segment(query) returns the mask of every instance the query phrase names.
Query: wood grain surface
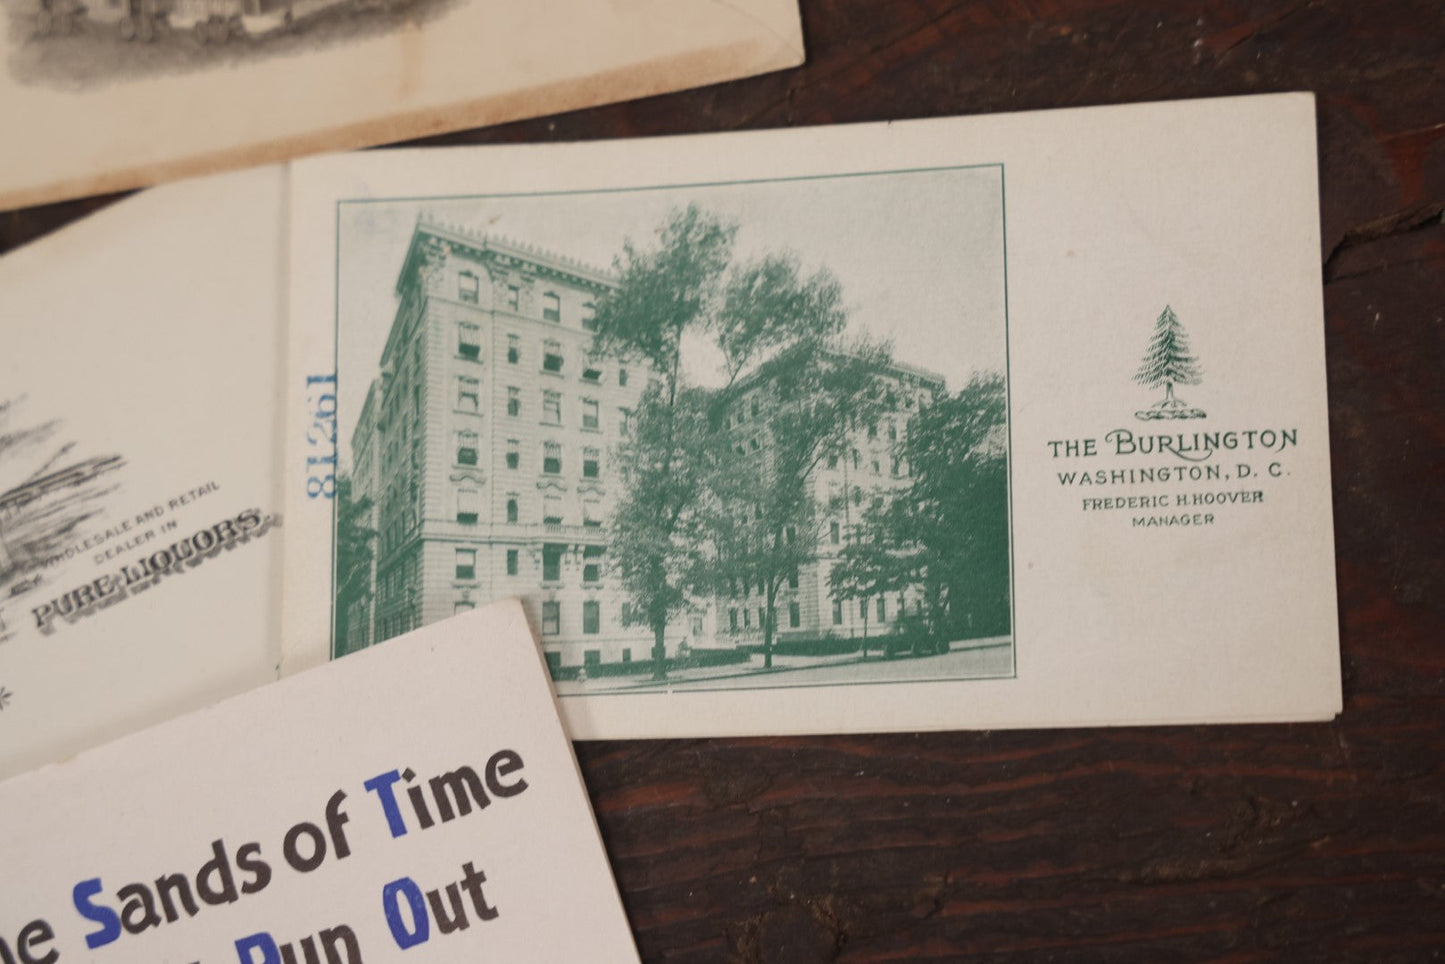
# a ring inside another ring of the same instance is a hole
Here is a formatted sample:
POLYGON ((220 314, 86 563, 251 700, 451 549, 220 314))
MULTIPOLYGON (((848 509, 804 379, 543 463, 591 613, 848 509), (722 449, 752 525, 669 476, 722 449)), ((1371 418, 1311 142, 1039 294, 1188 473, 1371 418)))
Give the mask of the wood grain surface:
MULTIPOLYGON (((1304 89, 1318 92, 1325 295, 1345 712, 1331 725, 1166 728, 581 744, 577 750, 643 958, 650 961, 1419 961, 1445 957, 1445 359, 1445 7, 1440 0, 803 0, 810 63, 800 69, 723 86, 439 138, 437 144, 566 140, 963 114, 1304 89)), ((17 245, 108 202, 96 199, 0 214, 0 250, 17 245)))

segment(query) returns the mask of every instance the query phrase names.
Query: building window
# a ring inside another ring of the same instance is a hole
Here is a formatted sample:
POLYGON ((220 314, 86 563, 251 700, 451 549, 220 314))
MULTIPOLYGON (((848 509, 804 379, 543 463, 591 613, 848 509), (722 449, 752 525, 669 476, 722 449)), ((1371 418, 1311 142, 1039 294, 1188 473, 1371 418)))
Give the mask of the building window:
POLYGON ((765 607, 759 605, 758 610, 758 628, 763 631, 766 627, 767 620, 765 607))
POLYGON ((520 388, 508 386, 507 391, 507 414, 511 417, 516 417, 520 415, 521 409, 520 388))
POLYGON ((582 406, 582 428, 592 430, 598 430, 600 425, 599 410, 599 404, 597 400, 593 399, 583 399, 582 406))
POLYGON ((515 549, 509 549, 506 553, 506 571, 507 575, 512 576, 518 575, 519 569, 519 550, 515 549))
POLYGON ((469 271, 463 271, 458 275, 459 299, 464 302, 475 304, 479 302, 479 281, 478 276, 469 271))
POLYGON ((549 340, 544 343, 543 370, 554 373, 560 372, 563 366, 562 348, 558 341, 549 340))
POLYGON ((507 289, 506 303, 507 308, 514 312, 519 311, 520 291, 520 287, 516 285, 509 285, 507 289))
POLYGON ((518 439, 509 439, 507 443, 506 462, 507 469, 515 470, 519 468, 520 458, 518 439))
POLYGON ((479 411, 479 381, 476 377, 464 376, 457 376, 457 409, 466 412, 475 413, 479 411))
POLYGON ((547 525, 561 525, 563 521, 562 497, 551 494, 544 496, 543 522, 547 525))
POLYGON ((896 423, 890 419, 887 424, 888 426, 888 436, 890 441, 898 441, 898 431, 896 423))
POLYGON ((478 450, 478 438, 477 433, 470 431, 459 431, 457 435, 456 463, 462 465, 475 466, 477 462, 478 450))
POLYGON ((833 470, 837 469, 839 460, 837 454, 830 454, 828 460, 828 469, 833 470))
POLYGON ((622 387, 626 387, 628 383, 628 370, 625 368, 620 368, 618 372, 618 384, 622 387))
POLYGON ((833 545, 839 545, 841 540, 841 530, 840 523, 836 520, 830 522, 830 543, 833 545))
POLYGON ((583 524, 585 528, 594 529, 602 527, 603 522, 600 501, 596 499, 583 499, 583 524))
POLYGON ((621 653, 621 661, 624 663, 630 663, 632 660, 632 649, 624 647, 621 653))
POLYGON ((583 583, 598 583, 601 578, 601 561, 605 551, 604 547, 598 546, 585 546, 584 551, 583 583))
POLYGON ((562 472, 562 449, 560 443, 548 442, 543 445, 544 450, 543 469, 544 473, 556 475, 562 472))
POLYGON ((480 355, 480 330, 477 325, 461 321, 458 326, 458 354, 464 358, 471 360, 477 360, 480 355))
POLYGON ((518 502, 516 498, 508 498, 506 506, 506 521, 509 523, 517 523, 519 514, 518 509, 518 502))
POLYGON ((743 627, 746 631, 751 629, 751 610, 747 608, 744 608, 742 613, 743 617, 743 627))
POLYGON ((704 629, 703 622, 703 617, 695 614, 691 619, 692 633, 695 638, 702 637, 704 629))
POLYGON ((542 634, 547 635, 558 635, 560 631, 560 603, 556 601, 544 601, 542 605, 542 634))
POLYGON ((789 627, 795 629, 800 627, 801 620, 800 607, 799 603, 795 602, 790 602, 788 606, 789 616, 789 627))
POLYGON ((631 429, 631 412, 626 409, 619 409, 619 435, 623 437, 629 436, 631 429))
POLYGON ((834 600, 832 604, 832 624, 835 626, 841 625, 843 621, 843 605, 841 600, 834 600))
POLYGON ((583 448, 583 466, 582 473, 584 478, 591 479, 596 479, 600 477, 600 451, 595 448, 583 448))
POLYGON ((852 457, 852 465, 855 470, 859 469, 861 465, 861 457, 858 449, 854 448, 851 453, 852 457))
POLYGON ((593 384, 599 384, 602 376, 602 372, 600 368, 594 367, 586 367, 583 371, 581 377, 583 381, 593 384))
POLYGON ((458 491, 457 498, 457 511, 456 518, 457 522, 465 524, 476 524, 479 514, 480 494, 478 490, 470 488, 463 488, 458 491))
POLYGON ((470 580, 475 578, 476 550, 457 548, 455 552, 455 578, 459 579, 470 580))
POLYGON ((731 632, 736 633, 738 630, 738 611, 735 607, 729 609, 729 628, 731 632))
POLYGON ((623 602, 621 608, 620 622, 624 627, 632 625, 634 618, 634 614, 631 602, 623 602))
POLYGON ((507 360, 509 364, 517 364, 520 360, 520 338, 516 335, 507 335, 507 360))
POLYGON ((584 666, 590 669, 595 669, 601 665, 601 654, 599 650, 586 650, 584 653, 584 666))
POLYGON ((881 623, 887 621, 886 608, 886 597, 881 595, 876 599, 877 620, 881 623))
POLYGON ((876 476, 881 475, 881 464, 879 459, 873 459, 871 463, 872 474, 876 476))
POLYGON ((544 391, 543 408, 543 424, 561 425, 561 393, 554 391, 544 391))
POLYGON ((561 580, 561 565, 565 546, 560 544, 543 544, 543 580, 547 582, 556 582, 561 580))
POLYGON ((795 543, 797 536, 797 532, 796 527, 790 525, 784 528, 784 540, 786 545, 791 545, 795 543))
POLYGON ((581 325, 584 330, 595 332, 597 330, 596 313, 595 305, 591 302, 583 303, 581 317, 581 325))
POLYGON ((859 599, 859 610, 860 618, 866 621, 868 616, 868 603, 866 599, 859 599))
POLYGON ((901 475, 901 459, 895 456, 891 461, 891 475, 896 478, 901 475))
POLYGON ((543 296, 543 319, 547 321, 556 322, 560 322, 560 299, 557 293, 548 291, 543 296))
POLYGON ((600 603, 594 599, 583 602, 582 621, 583 625, 582 630, 584 635, 594 635, 600 633, 600 603))
POLYGON ((789 588, 795 590, 799 588, 799 573, 795 568, 789 575, 787 580, 789 588))

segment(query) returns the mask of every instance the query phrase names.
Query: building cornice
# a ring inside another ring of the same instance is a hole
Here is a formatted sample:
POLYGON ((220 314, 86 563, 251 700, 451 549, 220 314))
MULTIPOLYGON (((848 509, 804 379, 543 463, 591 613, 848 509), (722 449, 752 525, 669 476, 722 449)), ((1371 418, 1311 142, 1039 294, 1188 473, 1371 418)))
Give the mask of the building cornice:
POLYGON ((425 256, 425 240, 431 239, 448 246, 448 252, 457 253, 477 262, 531 273, 593 290, 599 294, 614 289, 618 283, 610 272, 562 254, 502 236, 472 231, 460 225, 442 221, 424 212, 419 216, 408 251, 396 284, 397 294, 401 293, 425 256))

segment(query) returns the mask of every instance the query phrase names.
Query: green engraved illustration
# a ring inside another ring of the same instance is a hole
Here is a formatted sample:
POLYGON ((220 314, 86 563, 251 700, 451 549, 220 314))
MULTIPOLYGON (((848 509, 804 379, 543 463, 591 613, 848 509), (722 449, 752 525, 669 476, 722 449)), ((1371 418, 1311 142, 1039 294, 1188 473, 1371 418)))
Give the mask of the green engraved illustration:
POLYGON ((1165 387, 1165 397, 1150 408, 1135 413, 1137 418, 1145 420, 1205 418, 1206 414, 1203 410, 1192 407, 1174 395, 1174 385, 1198 385, 1201 381, 1201 373, 1197 359, 1190 352, 1187 334, 1172 308, 1167 304, 1156 321, 1153 336, 1134 380, 1149 388, 1165 387))
POLYGON ((337 317, 342 461, 334 513, 334 654, 338 656, 497 598, 521 597, 561 695, 1008 677, 1013 673, 1001 171, 992 169, 639 190, 636 198, 591 193, 343 204, 337 317), (839 231, 852 203, 882 211, 939 207, 936 221, 959 233, 961 250, 931 252, 928 234, 883 234, 878 244, 839 231), (976 200, 978 224, 962 230, 946 211, 951 191, 976 200))

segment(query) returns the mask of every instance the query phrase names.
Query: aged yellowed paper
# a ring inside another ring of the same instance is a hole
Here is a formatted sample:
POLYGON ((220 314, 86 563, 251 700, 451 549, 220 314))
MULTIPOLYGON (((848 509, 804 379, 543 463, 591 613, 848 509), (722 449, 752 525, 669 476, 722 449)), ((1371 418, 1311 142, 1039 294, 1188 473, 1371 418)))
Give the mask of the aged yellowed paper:
POLYGON ((719 82, 797 65, 804 57, 796 0, 527 0, 54 0, 5 0, 0 29, 0 126, 6 133, 0 159, 0 207, 14 207, 285 158, 422 136, 719 82))

